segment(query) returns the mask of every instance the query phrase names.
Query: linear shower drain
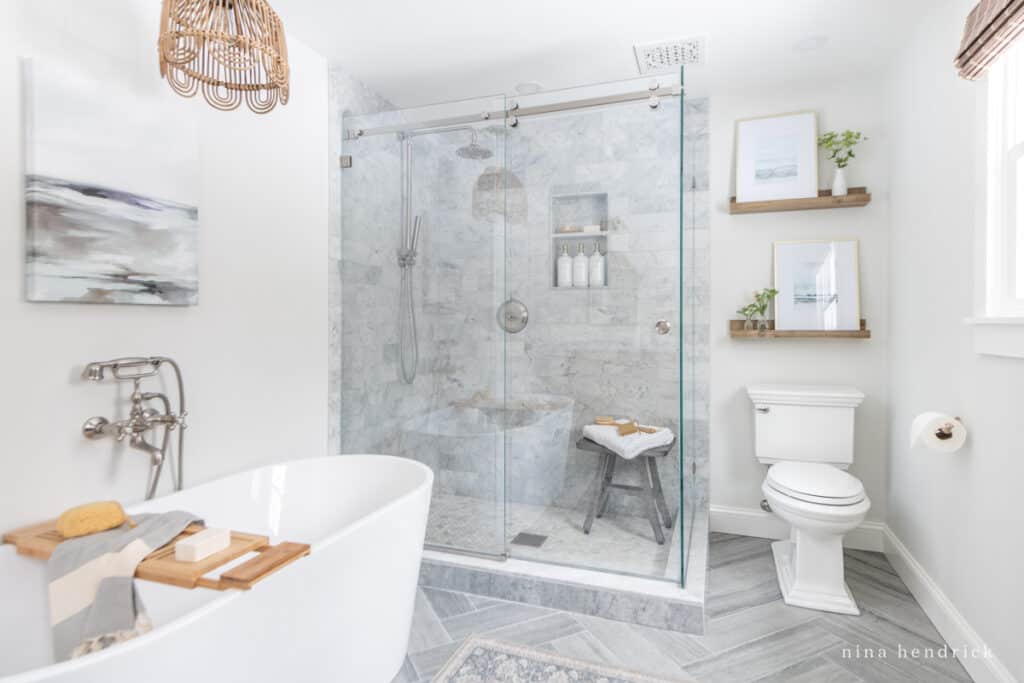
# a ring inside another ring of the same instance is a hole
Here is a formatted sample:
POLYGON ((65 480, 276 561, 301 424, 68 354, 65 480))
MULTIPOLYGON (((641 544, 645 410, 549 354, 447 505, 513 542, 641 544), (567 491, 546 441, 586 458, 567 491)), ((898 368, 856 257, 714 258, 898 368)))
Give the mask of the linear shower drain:
POLYGON ((538 548, 541 547, 548 537, 545 535, 534 534, 523 532, 521 532, 511 539, 510 543, 512 544, 538 548))

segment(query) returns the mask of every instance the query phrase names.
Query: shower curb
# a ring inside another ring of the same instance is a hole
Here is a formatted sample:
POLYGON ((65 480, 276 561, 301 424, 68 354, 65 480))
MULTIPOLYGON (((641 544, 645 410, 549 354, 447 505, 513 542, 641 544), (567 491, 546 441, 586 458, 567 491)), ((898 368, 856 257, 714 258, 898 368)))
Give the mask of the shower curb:
POLYGON ((679 587, 662 588, 655 594, 530 575, 523 572, 504 569, 505 563, 489 562, 494 567, 470 566, 455 558, 442 560, 435 557, 423 557, 420 573, 420 586, 468 593, 504 600, 551 608, 623 622, 696 635, 704 634, 705 616, 703 601, 687 594, 679 587), (676 599, 667 594, 673 590, 679 593, 676 599))

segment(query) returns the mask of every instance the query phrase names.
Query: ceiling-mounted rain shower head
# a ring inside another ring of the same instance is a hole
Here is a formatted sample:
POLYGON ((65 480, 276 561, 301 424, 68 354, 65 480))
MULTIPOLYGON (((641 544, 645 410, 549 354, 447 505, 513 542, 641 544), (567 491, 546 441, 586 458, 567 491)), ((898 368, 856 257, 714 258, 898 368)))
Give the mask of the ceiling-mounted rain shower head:
POLYGON ((483 160, 494 156, 492 151, 479 145, 477 141, 477 134, 476 130, 471 130, 472 136, 470 144, 467 146, 461 147, 456 150, 456 154, 461 158, 475 160, 483 160))
POLYGON ((638 70, 641 75, 678 71, 679 67, 686 66, 702 65, 706 63, 707 55, 707 40, 703 37, 693 37, 682 39, 634 45, 634 49, 638 70))

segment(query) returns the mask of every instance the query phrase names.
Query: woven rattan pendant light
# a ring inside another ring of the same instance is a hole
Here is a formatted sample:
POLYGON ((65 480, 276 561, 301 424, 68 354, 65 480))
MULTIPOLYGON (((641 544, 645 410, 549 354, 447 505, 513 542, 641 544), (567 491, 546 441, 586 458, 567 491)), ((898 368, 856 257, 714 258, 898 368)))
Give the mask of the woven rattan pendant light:
POLYGON ((159 46, 161 75, 165 77, 174 91, 185 97, 192 97, 200 91, 209 104, 220 110, 234 110, 244 101, 254 113, 268 113, 278 104, 287 104, 289 95, 289 70, 286 40, 281 20, 266 0, 163 0, 159 46))

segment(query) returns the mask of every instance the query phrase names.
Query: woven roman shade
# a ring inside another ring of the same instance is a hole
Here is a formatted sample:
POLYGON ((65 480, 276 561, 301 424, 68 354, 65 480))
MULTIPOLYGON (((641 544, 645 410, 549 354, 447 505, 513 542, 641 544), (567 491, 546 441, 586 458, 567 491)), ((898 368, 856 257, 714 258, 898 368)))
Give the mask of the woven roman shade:
POLYGON ((968 16, 959 52, 955 61, 955 65, 961 77, 970 80, 974 80, 982 76, 987 67, 1007 49, 1024 30, 1024 0, 981 0, 968 16))

